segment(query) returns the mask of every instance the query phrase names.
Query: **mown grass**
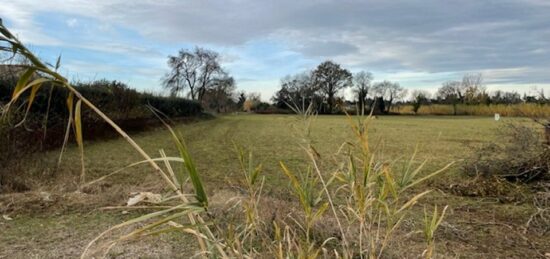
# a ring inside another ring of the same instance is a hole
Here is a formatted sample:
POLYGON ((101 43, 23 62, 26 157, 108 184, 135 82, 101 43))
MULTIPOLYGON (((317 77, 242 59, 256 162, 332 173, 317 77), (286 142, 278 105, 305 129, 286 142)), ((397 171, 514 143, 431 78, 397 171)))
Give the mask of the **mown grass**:
MULTIPOLYGON (((237 157, 234 147, 234 143, 251 150, 258 161, 264 164, 264 174, 268 177, 267 188, 271 190, 281 190, 281 183, 287 183, 279 168, 279 161, 283 161, 291 167, 303 165, 308 157, 297 144, 297 138, 293 136, 292 124, 293 118, 287 115, 231 115, 187 125, 181 125, 177 127, 183 134, 192 155, 207 186, 217 187, 219 183, 236 183, 235 178, 240 175, 237 157)), ((376 119, 370 128, 371 144, 388 160, 409 160, 414 151, 418 148, 417 161, 430 160, 426 167, 426 171, 438 169, 452 161, 462 159, 469 154, 471 147, 495 139, 494 131, 503 121, 497 122, 487 117, 451 117, 429 116, 425 117, 401 116, 395 117, 387 116, 376 119)), ((90 179, 98 177, 137 161, 134 150, 120 140, 99 141, 86 144, 85 161, 90 179)), ((324 159, 323 167, 331 167, 330 158, 344 142, 352 138, 352 132, 348 123, 344 116, 319 116, 312 126, 312 136, 315 147, 324 159)), ((176 154, 177 151, 167 131, 162 128, 135 135, 135 141, 151 154, 158 154, 159 149, 164 148, 167 154, 176 154)), ((140 183, 150 169, 146 165, 134 168, 114 177, 133 183, 140 183)), ((76 147, 69 147, 62 164, 62 170, 74 172, 78 171, 79 154, 76 147)), ((38 163, 54 164, 59 151, 53 151, 41 157, 38 163)), ((457 172, 456 168, 445 175, 452 176, 457 172)), ((524 120, 515 118, 510 120, 524 120)))
MULTIPOLYGON (((279 168, 279 161, 284 161, 290 168, 298 168, 307 162, 307 156, 298 145, 292 129, 293 117, 280 115, 251 115, 241 114, 227 116, 177 127, 183 134, 213 203, 223 204, 229 195, 222 195, 228 190, 237 194, 241 187, 241 174, 234 143, 254 151, 255 161, 263 162, 266 196, 281 199, 289 199, 289 183, 279 168)), ((109 178, 97 187, 85 191, 88 195, 69 208, 65 207, 51 210, 18 210, 8 211, 14 221, 2 221, 3 225, 9 226, 7 234, 0 241, 0 248, 6 249, 6 255, 17 248, 13 242, 30 245, 34 244, 36 233, 31 230, 39 227, 42 236, 70 232, 70 238, 77 241, 80 251, 68 250, 58 255, 77 256, 87 241, 106 228, 127 219, 128 215, 95 210, 104 206, 123 205, 132 191, 149 191, 160 192, 164 187, 148 166, 130 168, 124 173, 109 178), (92 215, 86 220, 82 220, 82 215, 92 215)), ((507 121, 520 121, 526 119, 508 118, 498 122, 489 117, 395 116, 382 116, 372 122, 370 129, 371 144, 388 160, 406 161, 418 149, 417 161, 430 159, 423 171, 428 174, 452 161, 461 159, 470 154, 471 148, 485 142, 497 140, 494 132, 499 125, 507 121)), ((485 198, 454 196, 443 190, 432 194, 427 198, 431 204, 451 205, 440 234, 436 234, 438 245, 438 253, 448 256, 459 256, 484 257, 489 255, 504 256, 515 256, 527 253, 535 255, 531 244, 521 241, 509 243, 515 238, 508 227, 500 224, 517 225, 524 224, 533 208, 528 204, 506 204, 485 198), (506 250, 509 244, 515 245, 514 249, 506 250)), ((59 169, 54 172, 58 151, 52 151, 42 155, 37 155, 24 166, 35 178, 50 179, 47 183, 40 181, 31 189, 39 191, 60 192, 76 189, 80 172, 80 156, 77 146, 70 146, 59 169)), ((85 162, 89 179, 99 177, 137 161, 136 152, 121 139, 85 143, 85 162)), ((321 157, 321 166, 327 169, 338 167, 330 159, 338 150, 344 141, 349 140, 353 134, 344 116, 319 116, 312 125, 312 137, 315 146, 321 157)), ((160 148, 165 149, 167 154, 177 154, 176 149, 168 132, 161 128, 133 136, 138 144, 151 154, 157 154, 160 148)), ((439 188, 465 181, 458 167, 454 167, 427 183, 439 188)), ((194 243, 187 237, 163 237, 160 242, 139 243, 145 246, 173 247, 165 253, 186 254, 190 250, 172 246, 173 242, 194 243)), ((48 256, 48 249, 54 249, 59 243, 45 242, 32 254, 48 256)), ((391 249, 397 256, 415 244, 404 244, 391 249)), ((423 214, 419 207, 412 217, 419 220, 406 223, 413 225, 421 221, 423 214)), ((548 239, 535 237, 536 244, 548 249, 548 239)), ((66 245, 57 249, 69 249, 66 245)))

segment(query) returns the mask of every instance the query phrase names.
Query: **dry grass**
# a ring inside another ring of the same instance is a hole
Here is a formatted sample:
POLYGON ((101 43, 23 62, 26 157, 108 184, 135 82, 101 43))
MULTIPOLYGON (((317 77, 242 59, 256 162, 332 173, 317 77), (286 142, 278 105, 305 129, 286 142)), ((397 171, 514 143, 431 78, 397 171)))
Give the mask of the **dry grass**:
MULTIPOLYGON (((486 116, 492 116, 496 113, 498 113, 502 116, 511 117, 550 117, 550 105, 546 104, 523 103, 521 104, 506 105, 504 104, 478 105, 457 105, 457 115, 486 116)), ((453 105, 433 104, 435 105, 425 105, 421 106, 417 114, 422 115, 454 115, 453 105)), ((404 114, 414 114, 412 105, 404 105, 406 106, 395 107, 392 111, 404 114)))

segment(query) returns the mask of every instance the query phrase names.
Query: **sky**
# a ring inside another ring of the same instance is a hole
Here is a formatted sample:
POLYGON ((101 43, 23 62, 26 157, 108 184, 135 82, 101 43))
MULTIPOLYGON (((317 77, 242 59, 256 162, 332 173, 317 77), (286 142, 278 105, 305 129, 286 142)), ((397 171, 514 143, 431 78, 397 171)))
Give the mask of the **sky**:
POLYGON ((169 69, 166 63, 168 55, 176 54, 179 49, 190 49, 198 45, 221 53, 223 67, 236 79, 237 87, 242 90, 261 93, 262 99, 268 100, 278 88, 283 76, 313 69, 324 60, 333 60, 354 73, 362 70, 373 72, 375 81, 389 80, 398 82, 408 89, 422 89, 434 92, 445 80, 459 80, 465 73, 482 73, 488 89, 532 93, 534 88, 550 90, 550 1, 546 0, 374 0, 370 1, 344 0, 291 1, 235 0, 216 1, 212 0, 191 1, 175 0, 97 0, 93 1, 75 0, 0 0, 0 16, 6 26, 43 59, 53 63, 61 55, 61 72, 70 79, 84 81, 104 78, 122 81, 137 89, 152 92, 162 92, 161 78, 169 69))

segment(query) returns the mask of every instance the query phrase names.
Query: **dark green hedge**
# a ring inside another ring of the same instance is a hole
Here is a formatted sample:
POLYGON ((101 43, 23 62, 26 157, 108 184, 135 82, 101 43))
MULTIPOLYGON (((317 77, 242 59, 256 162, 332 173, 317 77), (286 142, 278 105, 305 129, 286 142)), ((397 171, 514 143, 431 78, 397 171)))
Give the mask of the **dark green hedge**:
MULTIPOLYGON (((157 109, 167 116, 173 119, 193 117, 202 115, 202 108, 198 102, 181 98, 160 96, 137 91, 120 82, 114 81, 101 80, 88 83, 74 83, 75 88, 85 97, 105 113, 125 130, 131 132, 140 131, 159 124, 157 119, 147 106, 149 105, 157 109)), ((66 89, 44 85, 38 93, 24 124, 16 128, 12 127, 23 118, 26 105, 25 101, 28 96, 22 96, 20 101, 13 106, 7 119, 0 121, 0 153, 4 153, 4 158, 10 158, 5 154, 11 154, 15 151, 26 153, 33 152, 47 148, 57 147, 62 145, 67 122, 68 112, 66 101, 68 93, 66 89), (47 126, 45 131, 46 113, 50 92, 52 96, 47 121, 47 126)), ((85 139, 99 139, 116 135, 110 126, 103 122, 95 113, 83 106, 82 113, 82 121, 85 139)), ((15 79, 4 76, 0 80, 0 108, 10 100, 15 83, 15 79)))
MULTIPOLYGON (((186 99, 174 97, 168 97, 139 92, 120 82, 114 81, 99 80, 89 83, 75 83, 74 86, 81 94, 114 120, 118 121, 132 119, 143 119, 154 118, 154 116, 147 106, 149 105, 156 108, 166 115, 173 118, 195 116, 202 113, 202 109, 199 103, 186 99)), ((68 94, 66 90, 58 87, 52 90, 52 102, 50 103, 49 116, 50 124, 54 124, 60 120, 64 120, 67 116, 67 108, 65 100, 68 94)), ((28 118, 36 120, 40 118, 44 115, 48 105, 48 98, 51 88, 50 86, 43 86, 36 98, 28 118)), ((8 79, 0 80, 0 104, 9 102, 13 89, 14 81, 8 79)), ((90 120, 94 121, 99 119, 91 111, 83 110, 83 121, 90 120)), ((27 98, 24 95, 22 99, 27 98)))

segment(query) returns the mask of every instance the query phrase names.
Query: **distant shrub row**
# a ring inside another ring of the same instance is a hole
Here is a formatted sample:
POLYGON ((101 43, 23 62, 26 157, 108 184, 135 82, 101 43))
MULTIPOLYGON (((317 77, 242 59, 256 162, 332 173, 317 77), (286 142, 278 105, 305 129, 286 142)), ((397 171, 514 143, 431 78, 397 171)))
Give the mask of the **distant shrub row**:
MULTIPOLYGON (((481 104, 475 105, 458 104, 456 108, 457 115, 490 116, 498 113, 503 116, 518 117, 550 117, 550 104, 524 103, 520 103, 518 104, 495 104, 485 105, 481 104)), ((425 105, 421 106, 416 114, 427 115, 454 115, 454 110, 453 105, 441 104, 432 104, 430 105, 425 105)), ((400 106, 395 106, 392 110, 392 112, 403 114, 414 114, 412 105, 402 105, 400 106)))

